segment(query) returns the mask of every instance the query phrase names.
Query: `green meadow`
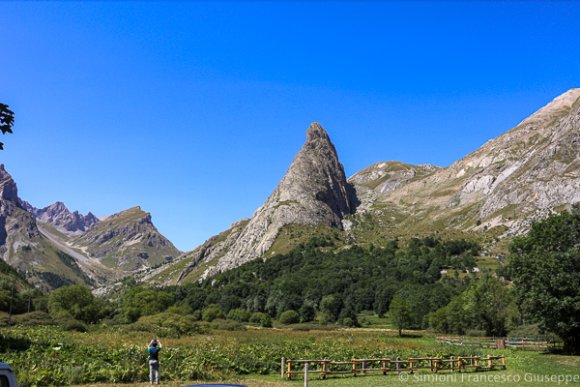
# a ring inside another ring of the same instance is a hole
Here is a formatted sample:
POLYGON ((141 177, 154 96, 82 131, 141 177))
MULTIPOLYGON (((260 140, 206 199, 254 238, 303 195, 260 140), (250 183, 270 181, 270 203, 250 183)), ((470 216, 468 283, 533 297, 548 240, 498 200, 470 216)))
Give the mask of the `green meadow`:
MULTIPOLYGON (((507 370, 453 372, 443 371, 437 374, 422 370, 415 373, 372 373, 356 376, 330 376, 322 381, 318 375, 311 375, 309 386, 399 386, 407 384, 415 386, 449 385, 486 386, 494 384, 510 386, 520 385, 539 386, 580 384, 580 357, 544 353, 539 351, 478 349, 438 343, 428 332, 410 332, 404 337, 398 337, 395 330, 359 328, 351 329, 313 330, 283 328, 265 329, 250 327, 240 331, 226 331, 214 330, 201 334, 161 339, 163 346, 161 361, 162 385, 179 386, 202 382, 241 383, 250 386, 303 386, 302 377, 290 380, 280 378, 280 362, 282 357, 289 359, 315 359, 350 360, 354 358, 439 357, 478 355, 506 355, 507 370)), ((129 331, 117 327, 97 328, 85 333, 61 330, 53 327, 12 327, 0 329, 2 344, 1 361, 11 364, 15 369, 20 387, 61 385, 108 386, 119 385, 144 386, 148 384, 146 344, 156 333, 129 331)))

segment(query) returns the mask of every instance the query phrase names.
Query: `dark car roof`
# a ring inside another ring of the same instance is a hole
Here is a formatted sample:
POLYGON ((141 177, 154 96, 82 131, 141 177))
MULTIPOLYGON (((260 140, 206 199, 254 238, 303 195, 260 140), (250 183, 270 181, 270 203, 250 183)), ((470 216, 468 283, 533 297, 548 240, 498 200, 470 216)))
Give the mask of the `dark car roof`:
POLYGON ((12 371, 11 367, 8 364, 0 362, 0 369, 3 370, 7 370, 12 371))

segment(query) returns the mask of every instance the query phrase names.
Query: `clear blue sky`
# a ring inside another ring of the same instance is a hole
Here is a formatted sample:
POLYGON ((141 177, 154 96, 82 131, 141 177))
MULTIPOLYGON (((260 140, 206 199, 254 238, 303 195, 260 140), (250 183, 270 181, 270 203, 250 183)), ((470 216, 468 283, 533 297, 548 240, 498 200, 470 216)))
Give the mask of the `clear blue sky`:
POLYGON ((305 140, 305 130, 312 120, 321 122, 334 141, 348 176, 377 161, 390 160, 447 166, 507 130, 567 89, 580 86, 580 2, 373 2, 324 2, 297 2, 167 2, 0 2, 0 101, 9 104, 16 114, 15 134, 3 137, 6 149, 0 153, 0 159, 18 182, 20 196, 39 208, 63 200, 71 210, 108 215, 138 204, 152 214, 155 225, 182 250, 191 249, 237 220, 250 215, 271 193, 305 140))

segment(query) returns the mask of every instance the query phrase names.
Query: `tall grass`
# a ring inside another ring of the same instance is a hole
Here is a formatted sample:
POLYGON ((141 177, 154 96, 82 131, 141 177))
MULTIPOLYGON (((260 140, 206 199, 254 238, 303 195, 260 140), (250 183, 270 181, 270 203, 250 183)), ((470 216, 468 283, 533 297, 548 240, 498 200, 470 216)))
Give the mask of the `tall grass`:
MULTIPOLYGON (((279 329, 250 329, 246 331, 217 331, 206 334, 161 339, 164 347, 161 353, 161 373, 164 381, 201 380, 238 380, 250 377, 263 380, 265 384, 288 385, 278 379, 281 357, 288 359, 317 359, 348 360, 355 358, 402 357, 486 355, 489 351, 438 344, 432 337, 395 337, 393 333, 377 330, 295 331, 279 329)), ((22 387, 51 385, 137 383, 146 382, 148 376, 146 346, 156 332, 132 332, 115 328, 99 329, 86 333, 62 331, 54 327, 0 328, 0 338, 3 344, 0 360, 12 364, 17 374, 19 383, 22 387)), ((580 368, 580 358, 540 354, 536 352, 521 352, 512 350, 492 351, 496 354, 506 354, 508 358, 508 371, 499 371, 508 375, 529 373, 538 374, 569 374, 580 368)), ((326 386, 358 386, 371 385, 380 380, 381 385, 396 385, 396 377, 379 378, 371 377, 345 379, 338 378, 326 382, 326 386)), ((325 382, 314 382, 315 387, 325 382)))

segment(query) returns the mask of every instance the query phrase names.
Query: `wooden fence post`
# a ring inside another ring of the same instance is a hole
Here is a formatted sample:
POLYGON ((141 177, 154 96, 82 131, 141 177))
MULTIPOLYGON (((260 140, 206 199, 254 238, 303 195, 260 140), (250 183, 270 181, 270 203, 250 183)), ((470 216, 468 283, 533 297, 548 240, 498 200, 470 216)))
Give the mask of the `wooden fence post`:
POLYGON ((488 365, 487 363, 488 369, 490 369, 491 371, 492 367, 492 355, 490 354, 488 354, 488 365))
POLYGON ((453 356, 451 356, 451 371, 454 372, 455 370, 455 360, 453 356))
POLYGON ((401 369, 400 364, 400 359, 401 361, 400 357, 397 357, 396 360, 396 369, 397 373, 398 373, 402 372, 399 370, 401 369))
POLYGON ((305 363, 304 368, 304 387, 308 387, 309 375, 309 363, 305 363))
POLYGON ((283 356, 281 359, 281 379, 284 379, 285 367, 285 359, 283 356))
POLYGON ((291 371, 292 364, 292 360, 288 360, 287 362, 288 378, 290 381, 292 374, 292 369, 291 371))

